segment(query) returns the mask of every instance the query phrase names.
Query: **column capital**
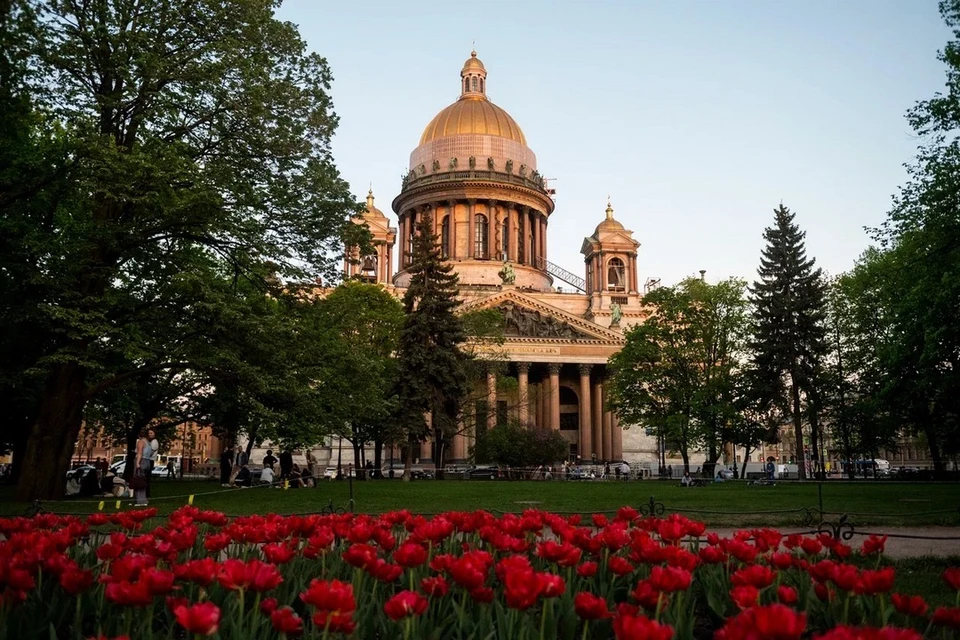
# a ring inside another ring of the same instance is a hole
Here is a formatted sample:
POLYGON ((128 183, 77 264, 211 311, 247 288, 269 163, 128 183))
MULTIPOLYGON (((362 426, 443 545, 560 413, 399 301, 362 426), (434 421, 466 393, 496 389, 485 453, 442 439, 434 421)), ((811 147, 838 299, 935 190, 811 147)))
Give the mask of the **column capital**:
POLYGON ((593 366, 592 364, 584 363, 579 363, 578 367, 580 375, 583 376, 589 377, 591 373, 593 366))
POLYGON ((474 198, 469 198, 467 201, 469 205, 473 206, 476 204, 477 200, 474 198))
POLYGON ((530 366, 530 362, 517 362, 516 365, 519 373, 525 374, 529 372, 530 366))
POLYGON ((549 363, 547 366, 548 370, 551 375, 558 375, 563 364, 559 363, 549 363))

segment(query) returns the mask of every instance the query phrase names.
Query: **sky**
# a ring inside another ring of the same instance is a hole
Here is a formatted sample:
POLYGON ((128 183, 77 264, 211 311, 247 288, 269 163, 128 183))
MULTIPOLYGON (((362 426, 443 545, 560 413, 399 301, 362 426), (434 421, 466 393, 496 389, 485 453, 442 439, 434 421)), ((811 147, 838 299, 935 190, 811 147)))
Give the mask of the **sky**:
POLYGON ((705 269, 710 282, 733 276, 755 280, 765 228, 773 223, 773 209, 782 203, 796 213, 810 255, 831 275, 849 270, 870 241, 866 228, 882 223, 919 143, 904 116, 909 107, 943 89, 946 70, 936 57, 950 36, 933 0, 593 0, 587 1, 487 0, 481 3, 381 0, 286 0, 278 17, 298 24, 309 48, 328 59, 334 78, 332 97, 340 123, 333 142, 334 158, 341 173, 361 201, 372 184, 377 206, 395 221, 390 205, 426 124, 459 96, 459 71, 474 46, 487 69, 487 96, 515 118, 537 158, 539 170, 558 191, 547 235, 549 260, 579 275, 585 271, 580 246, 603 218, 609 195, 616 216, 639 240, 638 279, 659 278, 666 286, 705 269))

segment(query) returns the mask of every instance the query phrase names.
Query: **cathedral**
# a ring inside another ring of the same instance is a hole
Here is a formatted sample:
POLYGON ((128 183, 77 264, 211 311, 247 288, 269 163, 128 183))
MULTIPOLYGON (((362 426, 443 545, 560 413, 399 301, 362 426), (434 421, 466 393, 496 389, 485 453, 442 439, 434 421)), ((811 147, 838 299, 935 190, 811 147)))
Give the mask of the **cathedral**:
MULTIPOLYGON (((376 252, 369 256, 350 255, 345 262, 345 275, 384 285, 401 295, 411 278, 407 270, 415 225, 423 216, 431 217, 443 257, 451 263, 459 277, 462 310, 497 308, 505 317, 505 343, 497 352, 498 367, 491 367, 477 400, 467 409, 462 431, 454 438, 448 460, 465 462, 477 432, 506 420, 558 430, 570 446, 570 460, 649 462, 656 468, 657 440, 640 428, 626 429, 604 405, 606 362, 624 344, 624 330, 644 319, 641 285, 636 274, 639 243, 616 217, 609 202, 592 233, 582 241, 583 275, 572 274, 549 261, 548 230, 555 207, 552 193, 537 166, 537 158, 516 121, 487 97, 487 70, 473 51, 460 71, 458 100, 440 111, 425 128, 391 207, 398 220, 396 226, 375 204, 372 192, 367 195, 366 212, 355 220, 369 227, 376 252), (496 379, 504 373, 503 360, 507 363, 506 373, 518 382, 504 392, 496 379)), ((431 459, 430 443, 424 443, 420 458, 431 459)))

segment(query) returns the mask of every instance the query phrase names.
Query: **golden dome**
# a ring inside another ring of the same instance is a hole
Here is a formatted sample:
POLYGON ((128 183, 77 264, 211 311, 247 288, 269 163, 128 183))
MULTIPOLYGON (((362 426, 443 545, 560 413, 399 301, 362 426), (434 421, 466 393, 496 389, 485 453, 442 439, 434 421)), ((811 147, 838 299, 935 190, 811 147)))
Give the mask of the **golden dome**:
POLYGON ((485 96, 463 97, 437 114, 425 129, 420 141, 421 145, 440 138, 462 134, 484 134, 507 138, 526 146, 525 136, 515 121, 506 111, 487 100, 485 96))
POLYGON ((488 100, 486 93, 486 79, 487 73, 483 64, 476 56, 476 51, 471 51, 471 57, 467 59, 460 73, 461 79, 461 94, 459 100, 441 111, 427 126, 420 140, 420 145, 442 138, 462 134, 482 134, 506 138, 526 146, 525 137, 515 120, 505 111, 488 100))
POLYGON ((466 72, 472 69, 476 69, 485 71, 485 68, 483 64, 477 57, 477 53, 475 50, 471 52, 471 57, 466 60, 464 64, 463 69, 461 72, 462 76, 466 72))
POLYGON ((613 218, 613 209, 609 200, 605 211, 606 217, 596 228, 593 237, 598 238, 601 230, 622 230, 626 228, 618 221, 613 218))
POLYGON ((362 217, 366 219, 375 218, 384 218, 386 217, 381 210, 374 206, 374 197, 371 186, 366 198, 366 211, 362 217))

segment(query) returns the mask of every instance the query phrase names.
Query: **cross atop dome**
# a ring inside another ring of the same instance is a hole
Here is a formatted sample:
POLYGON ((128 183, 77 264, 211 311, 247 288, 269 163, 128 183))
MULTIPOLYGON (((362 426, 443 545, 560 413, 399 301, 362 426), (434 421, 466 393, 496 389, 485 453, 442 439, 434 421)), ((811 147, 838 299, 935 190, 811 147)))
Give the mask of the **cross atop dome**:
POLYGON ((475 98, 485 99, 486 95, 485 89, 486 71, 482 62, 478 59, 476 50, 471 50, 471 56, 465 62, 460 74, 462 79, 461 88, 461 99, 468 98, 475 98))

